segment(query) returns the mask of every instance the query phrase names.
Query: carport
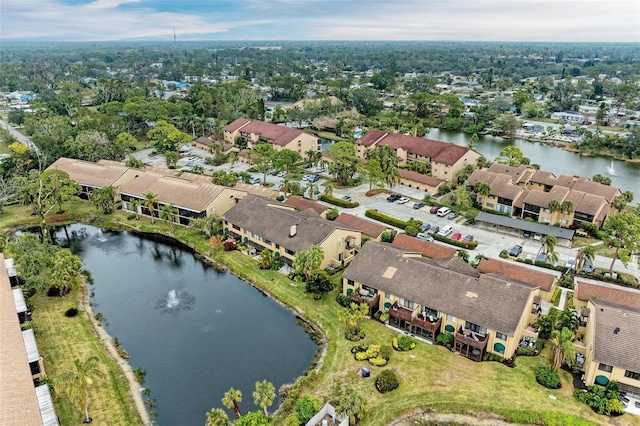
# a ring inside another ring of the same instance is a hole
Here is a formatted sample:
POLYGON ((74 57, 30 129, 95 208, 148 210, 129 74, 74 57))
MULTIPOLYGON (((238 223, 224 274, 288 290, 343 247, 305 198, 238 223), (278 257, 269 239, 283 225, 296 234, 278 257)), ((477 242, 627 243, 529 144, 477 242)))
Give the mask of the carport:
POLYGON ((542 224, 504 216, 492 214, 481 211, 475 220, 481 228, 515 236, 520 235, 522 231, 527 231, 533 234, 537 234, 544 236, 551 234, 555 235, 560 246, 570 247, 575 232, 574 230, 542 224))

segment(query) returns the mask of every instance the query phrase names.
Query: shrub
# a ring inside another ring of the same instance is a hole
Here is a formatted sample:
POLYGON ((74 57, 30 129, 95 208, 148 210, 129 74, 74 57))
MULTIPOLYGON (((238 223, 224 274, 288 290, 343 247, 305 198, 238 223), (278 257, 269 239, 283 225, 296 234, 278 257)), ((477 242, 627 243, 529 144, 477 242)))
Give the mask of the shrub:
POLYGON ((504 358, 502 356, 488 352, 486 352, 483 357, 484 362, 485 361, 489 361, 502 362, 504 361, 504 358))
POLYGON ((363 361, 369 359, 369 357, 366 352, 356 352, 355 355, 355 359, 359 361, 363 361))
POLYGON ((398 342, 398 338, 396 337, 394 337, 392 342, 392 346, 395 350, 399 350, 398 342))
POLYGON ((380 349, 380 345, 374 344, 371 345, 370 344, 366 352, 368 358, 374 358, 378 356, 380 349))
POLYGON ((306 424, 319 411, 320 407, 319 403, 317 399, 309 395, 305 395, 295 403, 294 408, 295 406, 296 415, 301 424, 306 424))
POLYGON ((618 410, 621 407, 616 403, 611 401, 618 401, 619 393, 616 381, 610 381, 605 388, 595 385, 590 386, 586 389, 581 390, 577 388, 574 392, 574 397, 578 400, 586 404, 599 414, 609 415, 614 414, 621 414, 618 410))
POLYGON ((505 258, 504 259, 508 258, 508 251, 505 249, 504 249, 499 253, 499 257, 501 258, 505 258))
POLYGON ((379 320, 380 321, 383 323, 385 323, 389 318, 389 313, 387 312, 385 312, 380 315, 379 320))
POLYGON ((450 334, 446 333, 440 333, 436 338, 436 342, 440 344, 445 346, 450 347, 454 340, 454 336, 450 334))
POLYGON ((361 329, 357 332, 353 329, 349 329, 345 331, 345 338, 350 341, 356 342, 362 340, 365 336, 365 331, 361 329))
POLYGON ((397 349, 401 351, 409 351, 415 348, 416 344, 416 340, 409 336, 405 335, 398 335, 397 340, 397 349))
POLYGON ((334 208, 327 211, 326 215, 326 219, 332 221, 336 219, 339 215, 340 214, 338 210, 334 208))
POLYGON ((231 240, 228 240, 223 243, 224 251, 231 251, 236 249, 236 245, 235 241, 231 240))
POLYGON ((393 240, 395 236, 394 232, 392 231, 384 231, 381 236, 381 241, 384 242, 391 243, 393 240))
POLYGON ((369 358, 369 363, 375 366, 385 366, 388 362, 389 361, 379 356, 374 358, 369 358))
POLYGON ((351 352, 353 353, 362 352, 366 352, 367 348, 368 350, 368 345, 364 343, 359 343, 353 346, 352 345, 351 352))
POLYGON ((400 228, 404 230, 407 226, 408 222, 402 220, 385 214, 378 212, 380 211, 370 209, 365 212, 365 215, 370 218, 400 228))
POLYGON ((560 379, 558 374, 554 371, 548 366, 544 365, 536 368, 536 381, 543 386, 549 389, 557 389, 561 387, 560 379))
POLYGON ((387 369, 380 372, 381 373, 377 376, 375 384, 378 391, 382 393, 386 393, 391 391, 395 389, 399 386, 399 382, 396 374, 392 371, 387 369))
POLYGON ((276 198, 276 200, 281 202, 284 201, 285 198, 284 195, 278 195, 276 198))
POLYGON ((345 200, 331 196, 325 195, 321 195, 320 200, 325 202, 345 208, 354 208, 359 206, 359 202, 353 202, 345 200))
POLYGON ((344 307, 350 307, 350 306, 352 302, 350 297, 343 294, 338 294, 336 298, 336 302, 339 304, 344 307))
POLYGON ((137 216, 135 213, 130 213, 126 216, 127 220, 135 220, 137 216))
POLYGON ((389 361, 392 355, 393 351, 393 350, 390 346, 386 345, 381 347, 378 356, 388 361, 389 361))
POLYGON ((67 317, 75 317, 78 313, 78 309, 74 307, 70 307, 72 308, 67 309, 64 314, 67 317))

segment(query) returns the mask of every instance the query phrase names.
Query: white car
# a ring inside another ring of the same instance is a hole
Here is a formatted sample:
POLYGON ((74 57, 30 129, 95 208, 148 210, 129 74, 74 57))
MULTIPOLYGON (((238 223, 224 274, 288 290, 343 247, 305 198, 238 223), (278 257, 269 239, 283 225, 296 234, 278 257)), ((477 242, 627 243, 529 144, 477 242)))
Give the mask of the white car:
POLYGON ((576 259, 574 258, 570 258, 566 261, 565 266, 567 268, 572 270, 575 269, 576 265, 576 259))
POLYGON ((404 204, 410 201, 410 199, 406 197, 402 197, 396 201, 400 204, 404 204))

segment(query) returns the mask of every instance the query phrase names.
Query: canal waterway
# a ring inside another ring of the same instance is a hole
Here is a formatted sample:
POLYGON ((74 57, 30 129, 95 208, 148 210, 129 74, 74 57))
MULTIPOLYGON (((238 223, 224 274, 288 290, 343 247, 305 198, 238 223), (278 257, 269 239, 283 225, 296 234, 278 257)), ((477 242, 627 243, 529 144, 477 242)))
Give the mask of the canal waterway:
POLYGON ((221 398, 231 386, 242 391, 243 399, 240 405, 244 413, 261 409, 254 405, 252 395, 256 381, 267 380, 273 383, 277 391, 282 384, 292 382, 305 371, 313 360, 317 346, 297 322, 294 315, 253 287, 228 272, 219 271, 199 259, 187 249, 169 240, 100 229, 92 226, 76 224, 67 227, 67 234, 61 227, 56 234, 59 243, 69 247, 82 258, 84 266, 91 274, 95 282, 89 289, 94 312, 104 315, 104 327, 111 337, 117 337, 121 345, 130 355, 129 363, 146 371, 145 386, 156 403, 153 408, 158 414, 156 424, 176 426, 203 425, 210 408, 223 408, 221 398), (71 242, 65 240, 68 232, 71 242))
MULTIPOLYGON (((602 157, 585 157, 580 155, 546 143, 528 141, 520 139, 506 139, 486 135, 480 137, 473 148, 491 161, 498 157, 501 150, 507 146, 514 146, 518 148, 530 159, 532 164, 539 164, 543 170, 549 171, 555 174, 580 175, 591 177, 596 174, 606 175, 612 179, 612 185, 617 187, 624 191, 632 191, 634 195, 633 205, 640 201, 640 163, 633 163, 602 157)), ((463 133, 445 131, 438 129, 432 129, 426 137, 431 139, 454 143, 458 145, 468 146, 470 136, 463 133)))

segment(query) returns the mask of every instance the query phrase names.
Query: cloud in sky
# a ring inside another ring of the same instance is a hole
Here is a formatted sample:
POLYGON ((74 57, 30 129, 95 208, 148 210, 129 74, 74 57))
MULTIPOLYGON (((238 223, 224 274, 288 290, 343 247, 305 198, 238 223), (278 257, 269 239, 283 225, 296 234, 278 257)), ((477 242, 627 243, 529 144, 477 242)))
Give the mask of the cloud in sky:
POLYGON ((80 41, 141 40, 171 40, 174 26, 179 40, 482 40, 507 41, 585 41, 640 42, 640 2, 636 0, 344 0, 67 0, 2 0, 0 19, 0 37, 4 40, 20 39, 80 41))

